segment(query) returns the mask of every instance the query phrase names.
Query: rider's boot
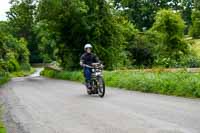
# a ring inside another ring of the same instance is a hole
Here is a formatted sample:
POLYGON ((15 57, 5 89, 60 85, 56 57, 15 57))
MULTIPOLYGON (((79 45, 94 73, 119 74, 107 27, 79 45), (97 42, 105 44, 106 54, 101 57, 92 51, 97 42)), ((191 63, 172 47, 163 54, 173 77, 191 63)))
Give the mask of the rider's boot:
POLYGON ((91 82, 90 81, 86 81, 86 86, 89 92, 90 91, 92 90, 91 82))

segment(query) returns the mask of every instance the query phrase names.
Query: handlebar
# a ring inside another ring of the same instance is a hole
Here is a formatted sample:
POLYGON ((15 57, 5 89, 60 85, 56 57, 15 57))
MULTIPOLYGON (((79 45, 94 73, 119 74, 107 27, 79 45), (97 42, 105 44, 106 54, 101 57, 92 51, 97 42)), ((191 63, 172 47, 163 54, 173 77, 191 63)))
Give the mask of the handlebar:
POLYGON ((85 64, 82 66, 90 68, 95 68, 93 67, 85 64))
POLYGON ((99 63, 93 63, 92 66, 85 64, 83 64, 84 67, 93 68, 94 68, 98 65, 100 65, 101 68, 105 67, 101 64, 99 63))

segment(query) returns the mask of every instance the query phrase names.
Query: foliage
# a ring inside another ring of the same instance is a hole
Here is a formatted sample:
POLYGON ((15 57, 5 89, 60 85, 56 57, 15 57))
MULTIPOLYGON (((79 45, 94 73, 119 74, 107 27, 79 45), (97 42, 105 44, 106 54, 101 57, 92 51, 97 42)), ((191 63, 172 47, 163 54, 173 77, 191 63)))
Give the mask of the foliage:
POLYGON ((19 39, 14 38, 8 31, 5 30, 8 28, 7 23, 3 23, 3 21, 0 26, 0 70, 3 71, 11 72, 18 71, 22 69, 25 69, 24 66, 26 66, 26 71, 30 69, 29 60, 29 51, 27 48, 27 44, 26 40, 22 38, 18 40, 19 39))
MULTIPOLYGON (((5 126, 2 120, 0 120, 0 133, 7 133, 6 127, 5 126)), ((0 105, 0 118, 3 119, 2 116, 3 118, 3 112, 2 114, 3 110, 2 112, 3 108, 2 110, 2 105, 0 105)), ((0 84, 1 84, 1 83, 0 82, 0 84)))
POLYGON ((54 60, 56 59, 56 53, 57 49, 56 46, 56 42, 58 37, 57 37, 56 33, 50 30, 51 28, 51 24, 48 24, 51 22, 48 22, 44 20, 45 21, 40 21, 35 25, 33 29, 35 34, 37 35, 36 37, 38 45, 38 48, 40 52, 40 56, 43 60, 43 62, 48 63, 49 63, 54 60))
POLYGON ((194 0, 194 6, 196 10, 200 10, 200 0, 194 0))
POLYGON ((187 41, 189 42, 187 43, 190 43, 192 51, 195 51, 192 53, 196 53, 199 58, 200 56, 200 39, 192 39, 187 41))
POLYGON ((105 73, 105 78, 107 82, 108 85, 115 87, 125 88, 129 90, 133 90, 147 92, 159 93, 163 94, 180 96, 193 97, 199 97, 199 84, 198 82, 199 76, 198 74, 182 73, 167 73, 163 72, 159 73, 154 73, 134 72, 123 72, 118 71, 120 72, 109 72, 105 73))
MULTIPOLYGON (((149 93, 156 93, 168 95, 182 96, 185 97, 200 97, 200 81, 199 83, 200 76, 199 74, 183 72, 177 72, 173 73, 169 72, 146 72, 126 71, 106 71, 104 74, 106 85, 113 87, 117 87, 129 90, 146 92, 149 93)), ((61 79, 77 81, 83 82, 84 81, 82 72, 78 71, 71 72, 67 71, 61 72, 63 71, 57 71, 48 68, 43 71, 42 74, 43 75, 48 77, 61 79)))
POLYGON ((1 85, 7 82, 10 78, 8 74, 9 73, 7 73, 4 71, 0 71, 0 85, 1 85))
POLYGON ((50 78, 55 78, 59 79, 68 80, 75 81, 84 82, 84 80, 83 73, 81 72, 73 71, 75 72, 63 71, 63 72, 55 70, 49 68, 45 68, 45 70, 41 72, 41 75, 43 75, 50 78))
POLYGON ((28 42, 28 48, 31 54, 30 55, 30 62, 41 62, 41 60, 39 56, 38 46, 35 38, 35 34, 33 33, 34 19, 36 5, 34 4, 36 3, 35 0, 11 0, 11 5, 12 5, 9 12, 7 12, 8 22, 10 28, 11 26, 11 33, 14 37, 18 39, 23 38, 28 42))
POLYGON ((9 52, 10 62, 1 61, 1 67, 5 68, 8 63, 11 70, 15 71, 20 68, 26 69, 30 68, 29 65, 27 55, 30 53, 30 63, 41 62, 49 63, 56 60, 65 70, 71 70, 80 69, 79 63, 80 55, 84 52, 83 47, 86 43, 91 43, 94 47, 94 53, 98 55, 105 65, 106 69, 113 70, 111 69, 138 67, 152 67, 156 66, 171 67, 177 67, 198 66, 198 58, 191 54, 187 42, 185 42, 183 38, 184 33, 187 33, 188 29, 192 23, 191 33, 195 33, 199 31, 197 18, 199 17, 195 12, 199 10, 198 0, 126 0, 64 0, 60 1, 56 0, 42 0, 38 1, 34 0, 11 0, 12 5, 10 11, 7 13, 8 21, 0 24, 6 35, 12 36, 12 42, 20 43, 20 45, 24 47, 28 46, 30 52, 26 51, 21 50, 9 52), (19 55, 15 53, 24 53, 24 55, 19 55), (192 16, 191 16, 193 9, 195 9, 192 16), (16 62, 21 65, 19 68, 16 62), (142 33, 138 31, 143 31, 142 33))
POLYGON ((134 66, 147 67, 151 67, 153 64, 157 53, 159 52, 161 44, 162 44, 162 40, 160 36, 160 34, 153 32, 147 32, 143 33, 140 33, 135 35, 129 43, 128 47, 127 45, 127 50, 130 54, 131 59, 133 67, 134 66))
POLYGON ((23 77, 33 74, 35 71, 35 69, 31 68, 29 71, 25 70, 23 70, 15 72, 10 73, 10 77, 12 78, 13 77, 23 77))
POLYGON ((189 48, 187 43, 183 38, 183 32, 185 27, 184 22, 181 17, 180 14, 176 13, 175 13, 171 10, 162 10, 158 12, 156 16, 156 20, 151 30, 153 32, 159 33, 161 35, 163 42, 159 48, 159 51, 161 51, 157 53, 157 57, 158 57, 156 62, 158 62, 161 60, 169 61, 171 64, 171 61, 179 62, 183 56, 187 55, 189 52, 189 48))
POLYGON ((200 10, 194 10, 192 14, 192 25, 190 31, 190 35, 194 38, 199 38, 200 36, 200 10))
POLYGON ((183 67, 188 68, 196 68, 200 67, 200 58, 196 55, 194 55, 190 54, 192 55, 182 56, 180 60, 177 60, 179 61, 169 58, 164 58, 166 57, 160 58, 159 57, 156 61, 155 59, 155 66, 159 66, 169 68, 185 68, 183 67))
POLYGON ((119 17, 114 15, 115 13, 106 1, 102 0, 96 0, 92 1, 86 0, 82 1, 78 0, 73 1, 71 0, 58 1, 52 0, 42 0, 39 2, 37 18, 39 24, 42 21, 46 21, 51 23, 50 31, 60 36, 56 41, 57 54, 57 58, 60 62, 63 68, 70 70, 80 68, 78 63, 82 52, 83 54, 83 46, 87 43, 92 43, 94 46, 94 51, 106 65, 107 69, 113 69, 124 65, 127 60, 126 54, 124 51, 124 46, 126 42, 126 38, 123 33, 124 33, 124 25, 130 25, 123 17, 119 17), (118 22, 123 20, 123 26, 118 22), (52 12, 53 8, 53 15, 48 13, 52 12))
MULTIPOLYGON (((155 20, 154 21, 154 16, 155 18, 157 12, 162 9, 171 9, 180 12, 184 19, 188 25, 191 25, 191 16, 193 4, 194 4, 193 0, 151 0, 114 0, 114 4, 116 8, 121 10, 122 14, 127 15, 129 18, 140 30, 147 29, 151 28, 155 20)), ((187 33, 187 28, 186 31, 187 33)))

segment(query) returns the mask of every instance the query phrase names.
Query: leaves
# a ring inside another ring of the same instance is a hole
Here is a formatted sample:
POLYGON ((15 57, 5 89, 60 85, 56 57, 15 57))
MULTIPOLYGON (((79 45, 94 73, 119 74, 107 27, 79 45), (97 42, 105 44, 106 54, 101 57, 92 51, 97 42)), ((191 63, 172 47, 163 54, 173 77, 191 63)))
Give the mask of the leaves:
MULTIPOLYGON (((20 65, 25 64, 29 64, 29 51, 27 48, 27 44, 26 40, 22 38, 18 40, 18 39, 12 36, 8 31, 9 31, 8 24, 3 22, 1 22, 0 29, 0 71, 17 71, 21 69, 20 66, 20 65), (7 33, 6 31, 5 33, 5 29, 8 29, 7 33)), ((29 68, 30 70, 30 65, 29 68)))
POLYGON ((184 40, 183 39, 184 28, 185 26, 184 22, 181 17, 180 14, 175 12, 171 10, 162 10, 158 12, 156 16, 156 20, 151 30, 151 31, 156 32, 157 32, 162 35, 163 43, 163 47, 160 52, 160 54, 166 58, 175 59, 173 60, 178 61, 183 55, 187 54, 188 50, 188 46, 184 40))

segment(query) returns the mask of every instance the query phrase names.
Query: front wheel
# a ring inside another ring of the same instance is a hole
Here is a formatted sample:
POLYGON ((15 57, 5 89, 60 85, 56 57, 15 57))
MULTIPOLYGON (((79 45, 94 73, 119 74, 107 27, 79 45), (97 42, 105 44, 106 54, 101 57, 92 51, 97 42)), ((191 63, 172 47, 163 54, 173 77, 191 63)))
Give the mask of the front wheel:
POLYGON ((105 93, 105 83, 103 78, 102 77, 98 77, 97 81, 98 79, 98 94, 102 99, 104 97, 105 93))

